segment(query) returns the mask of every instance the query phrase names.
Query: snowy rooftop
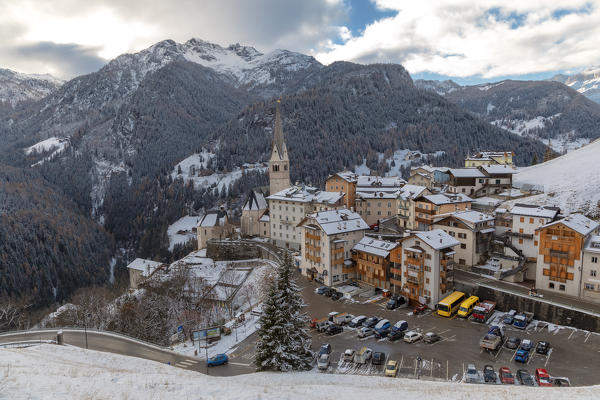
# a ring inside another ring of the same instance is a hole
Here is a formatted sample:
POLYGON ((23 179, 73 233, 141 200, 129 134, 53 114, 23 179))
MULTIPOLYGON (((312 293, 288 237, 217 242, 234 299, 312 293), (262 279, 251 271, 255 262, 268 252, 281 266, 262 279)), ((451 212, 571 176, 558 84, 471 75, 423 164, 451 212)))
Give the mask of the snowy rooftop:
POLYGON ((591 235, 586 242, 584 250, 585 251, 587 252, 600 253, 600 235, 591 235))
POLYGON ((407 184, 402 187, 399 192, 400 197, 405 200, 408 199, 414 199, 420 196, 423 192, 423 191, 427 190, 427 187, 423 186, 407 184))
POLYGON ((475 223, 487 221, 492 221, 495 219, 493 216, 476 211, 468 210, 470 211, 462 211, 454 212, 452 215, 459 219, 472 223, 475 223))
POLYGON ((150 260, 139 258, 137 258, 126 267, 130 269, 141 271, 143 276, 150 276, 162 263, 150 260))
POLYGON ((367 253, 383 257, 387 257, 389 255, 390 251, 397 247, 398 243, 375 239, 370 237, 363 237, 363 239, 353 247, 353 250, 367 253))
POLYGON ((481 198, 476 198, 471 201, 475 204, 483 205, 494 206, 500 205, 499 204, 503 201, 502 200, 490 197, 479 197, 481 198))
POLYGON ((440 250, 445 248, 457 246, 461 243, 456 239, 440 229, 437 229, 429 231, 421 232, 416 232, 415 235, 424 242, 435 250, 440 250))
POLYGON ((313 202, 318 203, 337 204, 344 196, 344 192, 328 192, 320 191, 313 187, 305 186, 293 186, 267 197, 268 200, 279 200, 295 202, 308 203, 313 202))
POLYGON ((513 206, 510 213, 514 215, 525 216, 537 217, 546 218, 555 218, 560 210, 555 207, 539 206, 526 204, 522 204, 518 203, 513 206))
POLYGON ((266 209, 268 206, 263 194, 259 192, 255 191, 251 191, 246 202, 243 207, 243 210, 257 210, 266 209))
POLYGON ((500 151, 484 151, 471 155, 467 156, 467 160, 491 160, 491 157, 504 157, 509 155, 513 155, 515 154, 511 151, 506 152, 500 151))
POLYGON ((259 222, 269 222, 270 220, 270 216, 268 212, 266 212, 260 217, 259 222))
POLYGON ((357 182, 357 190, 363 190, 363 192, 365 188, 399 188, 403 186, 406 182, 405 180, 399 177, 391 177, 369 176, 359 176, 357 182))
POLYGON ((516 174, 518 171, 507 165, 490 165, 488 166, 481 166, 480 168, 484 171, 489 175, 513 174, 516 174))
POLYGON ((451 173, 454 177, 461 178, 482 178, 486 176, 477 168, 459 168, 457 169, 450 169, 450 175, 451 173))
POLYGON ((446 193, 448 194, 444 194, 426 195, 421 197, 436 205, 452 204, 455 203, 471 202, 472 200, 471 198, 461 193, 456 194, 452 194, 446 193))
POLYGON ((307 217, 314 218, 323 231, 328 235, 333 235, 335 234, 369 229, 369 227, 366 223, 360 216, 358 213, 345 209, 338 210, 324 211, 312 214, 307 217))
POLYGON ((395 199, 399 196, 399 191, 393 191, 389 192, 383 191, 357 191, 356 196, 361 198, 368 199, 395 199))
POLYGON ((358 177, 359 175, 353 172, 349 171, 344 171, 334 174, 337 176, 348 182, 357 182, 358 177))
POLYGON ((586 236, 599 228, 600 224, 588 218, 581 214, 572 214, 560 220, 545 225, 537 229, 541 229, 558 224, 562 224, 584 236, 586 236))
POLYGON ((200 222, 199 226, 203 227, 207 227, 224 226, 226 219, 226 214, 223 210, 218 212, 215 212, 206 214, 200 222))
POLYGON ((450 169, 446 167, 435 167, 427 165, 420 165, 422 166, 411 167, 411 172, 420 169, 422 169, 432 173, 436 171, 445 172, 446 172, 450 169))

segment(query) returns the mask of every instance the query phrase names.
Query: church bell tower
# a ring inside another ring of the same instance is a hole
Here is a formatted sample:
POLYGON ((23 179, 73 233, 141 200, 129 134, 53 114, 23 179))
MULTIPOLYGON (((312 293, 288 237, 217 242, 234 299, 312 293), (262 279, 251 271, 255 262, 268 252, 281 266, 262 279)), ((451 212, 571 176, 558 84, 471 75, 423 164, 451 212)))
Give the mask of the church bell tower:
POLYGON ((274 194, 290 187, 290 180, 289 161, 288 154, 283 135, 282 124, 279 107, 281 101, 277 99, 273 142, 269 166, 270 195, 274 194))

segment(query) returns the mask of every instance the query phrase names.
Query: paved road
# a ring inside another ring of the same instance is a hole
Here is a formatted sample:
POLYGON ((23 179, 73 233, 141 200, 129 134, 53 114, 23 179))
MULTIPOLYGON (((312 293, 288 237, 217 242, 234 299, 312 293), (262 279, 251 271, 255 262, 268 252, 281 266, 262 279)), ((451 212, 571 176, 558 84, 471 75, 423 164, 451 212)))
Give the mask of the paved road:
MULTIPOLYGON (((184 369, 207 373, 205 361, 197 358, 183 355, 164 349, 132 340, 121 336, 88 330, 87 335, 88 349, 142 358, 168 364, 184 369)), ((57 330, 40 330, 0 335, 0 343, 18 342, 36 340, 56 340, 57 330)), ((209 369, 209 374, 218 376, 231 375, 237 375, 255 371, 250 366, 233 364, 236 360, 232 358, 232 364, 223 368, 217 367, 209 369)), ((86 348, 86 335, 84 330, 63 329, 63 335, 64 343, 82 348, 86 348)))
POLYGON ((456 281, 476 284, 493 288, 506 292, 530 298, 537 301, 553 303, 569 309, 577 309, 600 318, 600 305, 587 302, 552 292, 539 290, 539 293, 543 294, 543 298, 532 298, 529 294, 529 289, 518 284, 483 277, 477 274, 463 270, 455 269, 454 275, 456 281))

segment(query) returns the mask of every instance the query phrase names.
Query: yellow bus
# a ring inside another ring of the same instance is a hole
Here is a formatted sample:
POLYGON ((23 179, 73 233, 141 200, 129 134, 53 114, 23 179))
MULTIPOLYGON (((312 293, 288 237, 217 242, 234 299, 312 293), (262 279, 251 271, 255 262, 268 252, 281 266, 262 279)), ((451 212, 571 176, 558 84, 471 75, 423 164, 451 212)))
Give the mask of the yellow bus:
POLYGON ((447 317, 451 317, 458 309, 460 305, 465 299, 465 293, 456 291, 451 294, 438 303, 437 307, 437 311, 438 315, 447 317))
POLYGON ((473 307, 479 302, 479 298, 476 296, 471 296, 465 300, 461 303, 457 313, 459 317, 467 318, 472 312, 473 311, 473 307))

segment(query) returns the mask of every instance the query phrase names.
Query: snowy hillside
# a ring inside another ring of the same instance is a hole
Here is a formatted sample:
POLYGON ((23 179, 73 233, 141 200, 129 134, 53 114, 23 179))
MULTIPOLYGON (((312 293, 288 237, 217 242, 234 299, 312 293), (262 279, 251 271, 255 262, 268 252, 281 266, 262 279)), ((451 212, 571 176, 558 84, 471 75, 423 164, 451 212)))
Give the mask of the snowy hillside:
POLYGON ((5 102, 10 103, 13 107, 18 103, 27 100, 37 100, 46 96, 61 86, 64 82, 47 74, 43 75, 25 74, 5 69, 0 69, 0 103, 5 102))
POLYGON ((600 216, 600 174, 597 169, 600 162, 600 139, 595 142, 550 161, 522 169, 514 178, 514 186, 519 187, 526 185, 531 185, 538 189, 543 190, 544 194, 534 196, 526 199, 528 203, 545 204, 560 207, 562 212, 574 212, 579 211, 592 216, 600 216))
POLYGON ((472 385, 464 384, 366 376, 321 374, 315 371, 304 373, 255 373, 231 377, 215 377, 151 361, 72 347, 61 347, 54 345, 42 345, 23 349, 0 349, 1 380, 0 389, 1 397, 15 400, 26 399, 180 399, 306 399, 310 398, 344 400, 372 398, 398 398, 399 392, 403 399, 431 400, 492 398, 496 400, 519 400, 543 396, 545 400, 564 399, 591 399, 597 391, 598 387, 560 388, 530 388, 517 385, 472 385))
POLYGON ((572 75, 556 75, 550 80, 558 81, 576 90, 591 100, 600 103, 600 67, 593 67, 585 70, 580 73, 572 75))

